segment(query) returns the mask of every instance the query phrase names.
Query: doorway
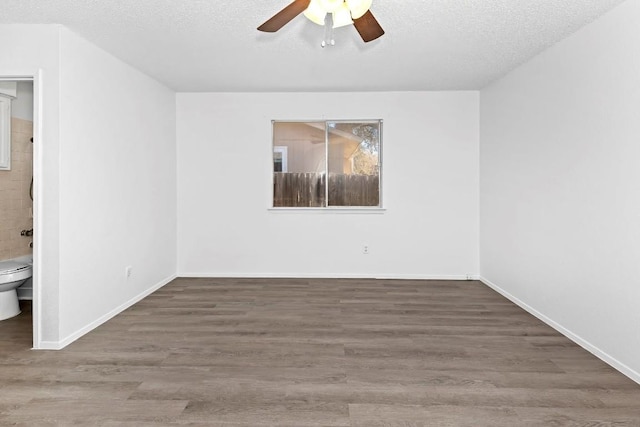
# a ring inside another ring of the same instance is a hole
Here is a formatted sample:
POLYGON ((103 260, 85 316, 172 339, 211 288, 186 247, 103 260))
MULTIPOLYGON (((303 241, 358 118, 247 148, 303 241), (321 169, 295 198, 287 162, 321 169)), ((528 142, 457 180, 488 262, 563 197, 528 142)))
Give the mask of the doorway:
POLYGON ((32 348, 36 349, 40 348, 41 317, 41 290, 40 269, 42 258, 39 250, 42 232, 40 212, 41 190, 41 127, 40 100, 41 88, 39 72, 34 73, 8 74, 3 75, 0 70, 0 89, 5 99, 10 100, 9 136, 7 149, 10 156, 5 156, 5 165, 1 173, 5 174, 4 181, 10 195, 9 200, 0 203, 9 203, 6 215, 11 215, 10 221, 5 223, 8 228, 2 235, 3 240, 1 258, 32 264, 32 278, 18 289, 18 293, 21 307, 31 303, 33 332, 32 337, 32 348))

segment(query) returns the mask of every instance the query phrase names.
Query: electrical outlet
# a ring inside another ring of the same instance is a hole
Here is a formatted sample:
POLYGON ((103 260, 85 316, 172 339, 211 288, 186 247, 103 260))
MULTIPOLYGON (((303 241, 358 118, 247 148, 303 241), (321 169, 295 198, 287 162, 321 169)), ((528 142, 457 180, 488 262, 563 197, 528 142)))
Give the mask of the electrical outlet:
POLYGON ((362 253, 366 255, 369 254, 369 247, 368 245, 364 245, 362 251, 362 253))
POLYGON ((128 280, 132 275, 132 266, 127 266, 125 269, 125 276, 128 280))
POLYGON ((466 276, 466 280, 470 281, 473 280, 474 280, 472 275, 471 274, 467 274, 466 276))

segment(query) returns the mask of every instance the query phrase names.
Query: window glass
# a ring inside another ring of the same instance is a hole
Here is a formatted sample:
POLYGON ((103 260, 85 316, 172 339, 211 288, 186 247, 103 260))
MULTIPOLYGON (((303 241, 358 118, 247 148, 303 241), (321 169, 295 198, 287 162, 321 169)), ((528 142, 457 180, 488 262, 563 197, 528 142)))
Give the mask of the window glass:
POLYGON ((327 126, 329 143, 328 148, 329 192, 328 202, 329 206, 379 206, 379 178, 380 174, 379 161, 379 128, 378 123, 342 122, 328 122, 327 126))
POLYGON ((321 207, 326 206, 325 199, 326 151, 325 122, 274 122, 273 130, 274 138, 274 192, 273 207, 321 207), (284 155, 286 152, 286 162, 283 163, 284 155))

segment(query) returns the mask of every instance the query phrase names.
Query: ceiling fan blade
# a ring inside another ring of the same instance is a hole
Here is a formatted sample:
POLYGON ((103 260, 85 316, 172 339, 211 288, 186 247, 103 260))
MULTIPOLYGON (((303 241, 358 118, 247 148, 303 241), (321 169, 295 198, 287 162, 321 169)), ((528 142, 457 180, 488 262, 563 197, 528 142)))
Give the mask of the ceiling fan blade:
POLYGON ((306 9, 310 5, 310 0, 295 0, 256 29, 265 32, 276 32, 306 9))
POLYGON ((354 25, 357 31, 358 31, 364 42, 369 42, 376 39, 385 34, 384 30, 382 28, 376 19, 373 15, 369 9, 363 16, 359 18, 354 20, 354 25))

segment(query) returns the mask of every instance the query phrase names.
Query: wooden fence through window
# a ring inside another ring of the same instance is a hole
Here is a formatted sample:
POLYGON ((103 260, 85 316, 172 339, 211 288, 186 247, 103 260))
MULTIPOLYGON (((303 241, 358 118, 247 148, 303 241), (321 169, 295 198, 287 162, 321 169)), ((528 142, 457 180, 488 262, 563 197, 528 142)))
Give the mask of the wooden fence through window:
MULTIPOLYGON (((319 173, 279 173, 274 173, 274 190, 273 207, 325 207, 325 174, 319 173)), ((379 206, 379 177, 372 175, 341 174, 331 173, 329 177, 329 206, 361 206, 366 207, 379 206)))

